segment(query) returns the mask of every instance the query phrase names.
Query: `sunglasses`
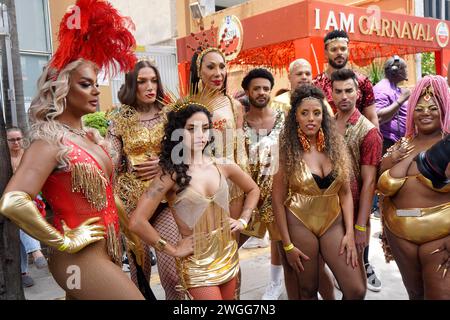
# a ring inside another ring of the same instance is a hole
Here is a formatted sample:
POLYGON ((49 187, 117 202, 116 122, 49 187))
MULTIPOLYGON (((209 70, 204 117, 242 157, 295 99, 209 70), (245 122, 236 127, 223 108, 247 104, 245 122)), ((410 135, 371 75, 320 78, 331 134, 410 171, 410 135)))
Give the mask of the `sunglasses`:
POLYGON ((6 140, 9 142, 13 142, 11 143, 15 142, 19 142, 22 141, 23 138, 10 138, 6 140))

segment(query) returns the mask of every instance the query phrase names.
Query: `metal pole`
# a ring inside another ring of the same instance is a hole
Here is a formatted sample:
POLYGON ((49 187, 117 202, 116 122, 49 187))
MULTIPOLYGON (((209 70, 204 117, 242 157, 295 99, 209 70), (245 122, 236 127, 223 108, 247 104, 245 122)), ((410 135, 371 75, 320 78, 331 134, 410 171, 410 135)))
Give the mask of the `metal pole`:
POLYGON ((12 126, 18 126, 17 119, 16 101, 15 94, 14 81, 12 59, 11 43, 7 5, 2 4, 1 8, 2 14, 2 23, 1 27, 2 31, 2 35, 4 36, 4 48, 6 56, 7 69, 8 77, 8 83, 7 98, 10 102, 11 114, 12 126))
POLYGON ((441 20, 445 20, 445 3, 446 5, 445 1, 446 2, 445 0, 441 0, 441 20))
POLYGON ((3 15, 4 22, 7 33, 5 37, 5 47, 7 63, 9 88, 8 91, 8 98, 10 101, 12 124, 14 126, 18 126, 17 119, 16 101, 15 94, 14 80, 13 71, 12 56, 11 47, 12 49, 11 43, 9 23, 8 12, 6 5, 2 5, 4 6, 3 15))
MULTIPOLYGON (((422 55, 421 53, 417 53, 416 55, 415 53, 416 73, 416 82, 420 81, 422 77, 422 55)), ((424 4, 423 0, 415 0, 415 6, 414 4, 415 12, 415 16, 422 17, 424 17, 424 4)))
MULTIPOLYGON (((0 69, 0 80, 2 80, 0 84, 1 91, 0 95, 1 97, 1 101, 3 112, 3 118, 5 124, 6 122, 6 109, 5 98, 3 89, 4 87, 3 77, 0 69)), ((3 41, 3 37, 6 33, 6 31, 4 27, 3 18, 3 4, 0 4, 0 33, 1 41, 3 41)))

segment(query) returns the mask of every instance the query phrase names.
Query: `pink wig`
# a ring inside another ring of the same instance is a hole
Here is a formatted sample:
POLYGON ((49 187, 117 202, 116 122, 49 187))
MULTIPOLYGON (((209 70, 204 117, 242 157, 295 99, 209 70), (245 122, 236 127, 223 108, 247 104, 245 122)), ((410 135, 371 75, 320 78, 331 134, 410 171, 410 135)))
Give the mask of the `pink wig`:
POLYGON ((429 75, 431 76, 426 76, 419 81, 412 92, 408 102, 407 118, 406 123, 406 136, 414 136, 418 133, 415 130, 415 126, 413 118, 414 110, 420 98, 423 89, 431 85, 435 95, 433 98, 440 108, 441 118, 441 127, 443 132, 447 134, 450 132, 450 96, 448 86, 446 80, 442 76, 436 75, 429 75))

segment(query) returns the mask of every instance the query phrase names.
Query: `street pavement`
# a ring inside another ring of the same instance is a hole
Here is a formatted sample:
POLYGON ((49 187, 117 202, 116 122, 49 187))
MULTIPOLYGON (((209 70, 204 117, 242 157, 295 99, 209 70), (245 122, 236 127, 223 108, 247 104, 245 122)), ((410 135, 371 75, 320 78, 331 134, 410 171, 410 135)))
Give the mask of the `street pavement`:
MULTIPOLYGON (((367 291, 366 300, 403 300, 408 299, 407 294, 402 282, 401 277, 395 262, 386 264, 378 235, 381 229, 379 219, 371 218, 372 232, 372 236, 370 242, 370 248, 369 259, 382 283, 382 290, 378 292, 367 291)), ((260 300, 269 281, 270 273, 270 247, 267 248, 247 249, 241 248, 239 252, 240 258, 240 264, 242 272, 241 300, 260 300)), ((24 289, 26 300, 45 300, 64 299, 65 293, 56 283, 47 269, 39 270, 31 263, 29 271, 35 282, 34 286, 24 289)), ((164 292, 160 283, 156 267, 153 267, 152 273, 151 286, 155 294, 158 299, 164 299, 164 292)), ((287 297, 285 290, 279 299, 287 300, 287 297)), ((340 299, 343 295, 336 289, 336 298, 340 299)))

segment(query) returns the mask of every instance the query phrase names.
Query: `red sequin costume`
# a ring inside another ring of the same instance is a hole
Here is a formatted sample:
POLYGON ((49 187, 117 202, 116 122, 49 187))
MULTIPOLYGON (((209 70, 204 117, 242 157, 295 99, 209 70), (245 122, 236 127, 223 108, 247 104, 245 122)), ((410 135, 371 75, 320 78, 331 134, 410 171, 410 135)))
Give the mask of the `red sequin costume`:
POLYGON ((115 204, 112 185, 112 177, 107 177, 105 173, 93 156, 70 140, 65 140, 65 144, 73 148, 69 154, 69 161, 70 165, 68 170, 60 171, 54 171, 47 179, 43 187, 42 192, 45 198, 51 206, 54 213, 54 227, 62 233, 64 232, 61 222, 63 220, 69 228, 75 228, 90 218, 97 217, 102 219, 95 224, 105 225, 107 232, 106 236, 108 253, 114 263, 121 265, 121 249, 119 233, 119 221, 115 204))

